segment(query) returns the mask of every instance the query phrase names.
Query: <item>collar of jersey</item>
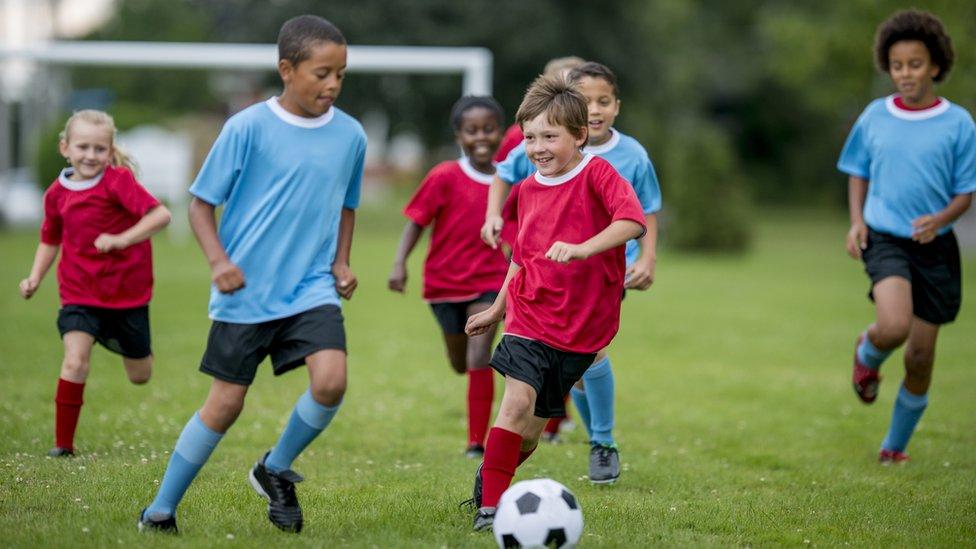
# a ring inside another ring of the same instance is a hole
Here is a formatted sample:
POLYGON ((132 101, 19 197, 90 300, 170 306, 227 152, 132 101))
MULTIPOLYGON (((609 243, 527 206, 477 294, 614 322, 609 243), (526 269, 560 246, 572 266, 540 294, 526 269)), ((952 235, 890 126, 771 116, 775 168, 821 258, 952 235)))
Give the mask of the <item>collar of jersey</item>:
POLYGON ((937 105, 927 109, 916 111, 908 111, 897 107, 894 101, 895 97, 894 94, 887 97, 885 101, 885 106, 888 112, 897 118, 910 121, 917 121, 929 119, 944 113, 950 108, 950 102, 944 98, 940 98, 941 102, 937 105))
POLYGON ((329 123, 334 118, 334 107, 330 106, 328 110, 320 116, 312 118, 302 117, 289 112, 282 107, 279 102, 277 96, 270 98, 265 102, 271 111, 281 120, 291 125, 298 127, 312 129, 321 127, 329 123))
POLYGON ((556 186, 564 183, 577 176, 586 166, 592 159, 593 155, 589 153, 585 153, 582 159, 577 166, 567 173, 557 177, 549 177, 541 175, 537 170, 534 176, 537 182, 546 186, 556 186))
POLYGON ((597 155, 605 154, 616 147, 620 141, 620 133, 613 128, 611 128, 611 138, 606 142, 597 146, 585 146, 582 152, 597 155))
POLYGON ((481 184, 489 185, 493 182, 494 174, 485 174, 475 169, 471 163, 469 157, 464 156, 457 160, 460 167, 467 177, 481 184))
POLYGON ((104 176, 105 169, 93 178, 79 181, 71 180, 70 177, 74 172, 74 168, 69 167, 64 169, 63 169, 59 177, 60 184, 67 189, 73 191, 82 191, 90 189, 96 186, 104 176))

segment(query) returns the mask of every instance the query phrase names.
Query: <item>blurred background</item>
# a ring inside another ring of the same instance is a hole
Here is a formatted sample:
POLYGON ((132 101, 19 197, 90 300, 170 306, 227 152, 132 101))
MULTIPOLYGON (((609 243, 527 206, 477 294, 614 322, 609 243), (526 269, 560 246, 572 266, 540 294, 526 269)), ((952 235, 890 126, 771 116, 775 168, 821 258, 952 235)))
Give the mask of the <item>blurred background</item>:
MULTIPOLYGON (((484 47, 492 54, 492 91, 512 119, 525 87, 551 57, 574 55, 608 64, 620 78, 622 109, 615 126, 644 143, 657 169, 665 199, 663 238, 665 245, 687 250, 748 251, 755 221, 776 210, 831 211, 843 217, 846 207, 846 179, 834 166, 852 122, 871 99, 891 93, 890 80, 873 68, 872 41, 877 24, 906 3, 887 0, 800 1, 742 0, 734 2, 674 0, 504 0, 460 2, 443 0, 179 0, 0 0, 0 26, 6 51, 52 40, 143 41, 274 44, 281 22, 302 12, 323 15, 342 29, 351 45, 484 47)), ((170 202, 181 199, 226 116, 277 93, 281 86, 272 63, 264 70, 137 68, 38 63, 3 57, 0 115, 0 195, 4 227, 37 224, 41 193, 65 164, 56 147, 57 133, 72 110, 95 107, 112 113, 122 134, 120 141, 143 167, 140 180, 170 202)), ((346 82, 338 105, 362 121, 370 137, 365 197, 375 203, 402 201, 433 163, 459 155, 448 124, 449 109, 462 91, 461 75, 355 72, 346 82)), ((976 1, 944 1, 916 3, 942 18, 955 44, 957 65, 938 93, 974 112, 976 102, 976 1)), ((976 246, 974 223, 968 219, 958 227, 963 242, 976 246)))

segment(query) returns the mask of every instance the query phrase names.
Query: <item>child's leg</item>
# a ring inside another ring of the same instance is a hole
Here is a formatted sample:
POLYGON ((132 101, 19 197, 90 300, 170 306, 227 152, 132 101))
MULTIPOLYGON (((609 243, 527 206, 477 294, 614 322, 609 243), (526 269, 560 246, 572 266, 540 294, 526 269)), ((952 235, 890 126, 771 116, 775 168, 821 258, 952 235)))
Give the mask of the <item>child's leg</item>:
POLYGON ((63 335, 64 356, 55 397, 56 408, 55 421, 55 447, 74 451, 73 441, 83 401, 83 391, 90 368, 90 357, 94 341, 94 337, 83 331, 70 331, 63 335))
POLYGON ((591 418, 588 398, 585 389, 582 379, 575 384, 571 390, 571 395, 575 406, 580 415, 581 421, 585 427, 589 439, 592 440, 592 435, 591 418))
POLYGON ((536 391, 528 384, 508 376, 505 379, 505 390, 499 410, 487 440, 483 465, 481 472, 482 484, 481 507, 495 507, 503 492, 508 488, 514 475, 522 451, 534 448, 546 420, 534 416, 536 391), (535 439, 528 442, 531 446, 527 449, 523 445, 523 433, 535 433, 535 439))
POLYGON ((153 356, 150 355, 146 357, 137 359, 133 358, 123 357, 123 364, 129 381, 134 384, 144 384, 149 381, 152 372, 153 356))
MULTIPOLYGON (((493 327, 486 333, 468 338, 467 342, 466 365, 468 380, 467 402, 468 406, 468 425, 469 445, 484 446, 491 415, 491 411, 494 395, 494 388, 493 371, 489 364, 492 346, 497 328, 493 327)), ((490 307, 490 303, 478 302, 468 306, 467 313, 469 317, 485 310, 490 307)))
POLYGON ((896 400, 888 433, 881 446, 882 450, 904 452, 917 424, 921 417, 928 403, 927 393, 930 385, 935 353, 935 348, 939 327, 916 317, 913 321, 904 356, 904 360, 906 375, 896 400))
POLYGON ((237 418, 242 410, 248 386, 231 383, 215 378, 206 401, 202 409, 193 415, 180 434, 169 462, 157 496, 145 512, 145 516, 155 520, 160 520, 173 515, 185 492, 223 436, 237 418))
POLYGON ((607 350, 603 349, 597 355, 593 364, 587 369, 582 378, 586 391, 586 398, 588 405, 589 428, 591 444, 614 445, 613 431, 614 423, 614 400, 615 384, 610 362, 607 356, 607 350))
POLYGON ((858 361, 870 368, 877 370, 886 358, 907 339, 912 325, 912 296, 911 283, 906 279, 899 276, 890 276, 879 281, 872 290, 876 306, 876 322, 870 325, 866 332, 866 336, 858 347, 857 352, 858 361))

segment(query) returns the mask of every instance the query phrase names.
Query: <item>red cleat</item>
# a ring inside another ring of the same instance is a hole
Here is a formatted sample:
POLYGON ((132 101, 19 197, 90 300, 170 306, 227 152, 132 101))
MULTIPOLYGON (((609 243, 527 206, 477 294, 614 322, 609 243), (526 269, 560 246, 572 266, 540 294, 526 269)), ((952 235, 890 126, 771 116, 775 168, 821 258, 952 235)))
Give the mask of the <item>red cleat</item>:
POLYGON ((910 457, 906 453, 894 450, 881 449, 878 458, 879 462, 883 465, 887 465, 903 463, 909 461, 910 457))
POLYGON ((853 375, 852 377, 854 390, 863 403, 870 404, 874 402, 878 393, 878 389, 881 379, 877 370, 871 368, 861 363, 858 357, 857 349, 866 336, 863 333, 857 340, 853 361, 853 375))

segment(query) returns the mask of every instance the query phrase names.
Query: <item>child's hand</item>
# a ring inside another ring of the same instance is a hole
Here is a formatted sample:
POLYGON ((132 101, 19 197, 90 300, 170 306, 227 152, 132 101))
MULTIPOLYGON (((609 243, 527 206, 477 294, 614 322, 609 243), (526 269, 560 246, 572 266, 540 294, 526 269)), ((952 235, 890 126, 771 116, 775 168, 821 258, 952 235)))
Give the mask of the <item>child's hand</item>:
POLYGON ((348 264, 337 264, 333 264, 333 274, 335 278, 337 291, 343 299, 350 300, 358 284, 358 280, 352 272, 348 264))
POLYGON ((39 287, 40 281, 29 277, 20 282, 19 287, 21 295, 25 299, 30 299, 39 287))
POLYGON ((629 267, 627 269, 625 276, 625 289, 633 289, 641 291, 649 289, 654 281, 654 277, 656 261, 654 258, 645 259, 641 258, 629 267))
POLYGON ((938 231, 941 227, 941 224, 936 216, 932 215, 923 215, 913 221, 913 232, 912 239, 922 244, 926 244, 932 241, 938 235, 938 231))
POLYGON ((864 222, 852 224, 847 236, 846 243, 846 248, 849 255, 855 259, 861 259, 863 250, 867 248, 868 229, 864 222))
POLYGON ((568 263, 573 260, 578 259, 585 259, 590 256, 582 244, 572 244, 556 241, 545 254, 547 258, 559 263, 568 263))
POLYGON ((494 215, 486 218, 486 219, 481 230, 481 237, 483 241, 493 249, 497 249, 500 242, 500 235, 504 223, 501 217, 496 215, 494 215))
POLYGON ((495 306, 469 317, 465 327, 465 333, 469 336, 476 336, 486 333, 489 329, 503 318, 504 314, 503 310, 496 310, 495 306))
POLYGON ((392 291, 404 293, 406 285, 407 277, 408 277, 406 267, 403 263, 395 263, 388 279, 388 288, 392 291))
POLYGON ((106 253, 114 250, 118 250, 126 248, 129 246, 129 241, 120 235, 101 233, 96 239, 94 243, 95 248, 101 253, 106 253))
POLYGON ((240 268, 228 260, 224 260, 215 264, 212 268, 212 281, 221 293, 231 294, 245 286, 245 280, 244 275, 240 268))

